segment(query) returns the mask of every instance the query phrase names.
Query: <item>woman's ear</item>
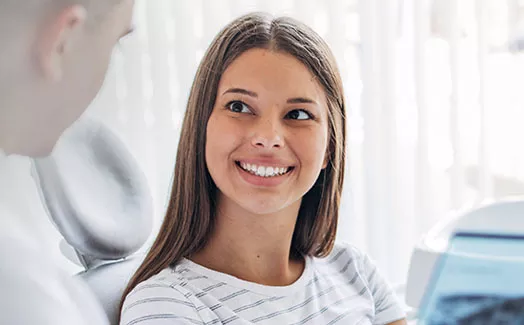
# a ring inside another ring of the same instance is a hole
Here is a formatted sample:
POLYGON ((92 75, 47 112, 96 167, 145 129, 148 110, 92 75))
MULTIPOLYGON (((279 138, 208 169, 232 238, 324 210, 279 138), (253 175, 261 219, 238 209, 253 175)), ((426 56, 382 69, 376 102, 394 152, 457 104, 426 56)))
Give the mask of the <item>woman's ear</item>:
POLYGON ((67 7, 60 12, 50 21, 43 28, 37 43, 37 62, 45 78, 55 82, 61 80, 63 73, 65 57, 75 39, 75 34, 80 28, 84 26, 87 14, 85 8, 80 5, 73 5, 67 7))

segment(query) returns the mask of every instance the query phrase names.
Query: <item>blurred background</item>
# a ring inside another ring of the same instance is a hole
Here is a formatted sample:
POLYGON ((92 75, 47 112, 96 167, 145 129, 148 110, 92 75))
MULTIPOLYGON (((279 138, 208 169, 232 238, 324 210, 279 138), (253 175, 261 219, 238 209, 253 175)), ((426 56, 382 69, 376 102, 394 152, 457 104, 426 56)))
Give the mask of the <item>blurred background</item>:
POLYGON ((399 285, 405 282, 411 251, 422 235, 441 218, 458 209, 475 206, 484 200, 524 194, 524 151, 520 151, 519 139, 524 139, 523 115, 524 55, 524 0, 506 0, 253 0, 138 0, 135 18, 136 32, 124 40, 115 51, 110 71, 102 91, 88 112, 117 130, 144 168, 151 185, 155 202, 155 231, 160 226, 169 192, 181 123, 190 87, 200 59, 213 38, 223 26, 239 15, 252 11, 265 11, 278 15, 288 15, 307 23, 327 41, 336 56, 343 77, 348 104, 348 170, 337 240, 351 242, 369 254, 389 280, 399 285))

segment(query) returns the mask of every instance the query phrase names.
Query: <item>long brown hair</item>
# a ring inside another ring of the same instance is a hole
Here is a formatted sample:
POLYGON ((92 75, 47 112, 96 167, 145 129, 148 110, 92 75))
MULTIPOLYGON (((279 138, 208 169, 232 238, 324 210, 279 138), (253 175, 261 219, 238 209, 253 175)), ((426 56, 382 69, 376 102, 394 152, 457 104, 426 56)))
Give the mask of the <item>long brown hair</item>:
POLYGON ((291 54, 309 69, 323 88, 327 97, 329 126, 328 165, 320 174, 315 184, 303 197, 293 237, 291 250, 294 255, 326 256, 333 247, 336 233, 340 198, 343 184, 345 159, 345 105, 341 78, 333 56, 326 43, 311 29, 298 21, 285 17, 274 19, 265 14, 255 13, 240 17, 225 27, 216 37, 207 51, 197 71, 191 90, 183 123, 177 155, 170 200, 165 217, 157 238, 142 264, 131 280, 123 295, 123 299, 139 284, 169 266, 175 266, 183 257, 187 257, 203 248, 213 229, 217 188, 206 167, 205 158, 206 131, 207 123, 213 109, 220 79, 226 68, 240 55, 250 49, 259 48, 291 54))

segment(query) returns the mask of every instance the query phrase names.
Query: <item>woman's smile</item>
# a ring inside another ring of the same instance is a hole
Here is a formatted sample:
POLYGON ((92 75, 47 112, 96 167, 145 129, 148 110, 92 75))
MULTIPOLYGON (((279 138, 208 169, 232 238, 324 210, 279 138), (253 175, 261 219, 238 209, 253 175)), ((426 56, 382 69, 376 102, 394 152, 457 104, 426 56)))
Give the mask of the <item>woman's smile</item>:
POLYGON ((252 185, 265 187, 278 186, 288 179, 296 168, 292 166, 283 167, 275 164, 262 164, 250 163, 243 161, 235 161, 235 165, 236 165, 241 177, 247 182, 252 185))

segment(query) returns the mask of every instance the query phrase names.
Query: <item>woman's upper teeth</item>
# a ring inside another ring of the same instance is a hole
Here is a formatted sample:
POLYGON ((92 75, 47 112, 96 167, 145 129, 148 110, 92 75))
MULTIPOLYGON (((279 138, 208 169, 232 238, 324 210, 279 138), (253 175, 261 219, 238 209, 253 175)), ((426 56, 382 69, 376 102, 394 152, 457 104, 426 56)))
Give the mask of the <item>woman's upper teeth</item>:
POLYGON ((264 166, 246 163, 241 162, 240 165, 243 169, 258 176, 268 177, 271 176, 276 176, 284 174, 288 171, 289 167, 284 167, 264 166))

